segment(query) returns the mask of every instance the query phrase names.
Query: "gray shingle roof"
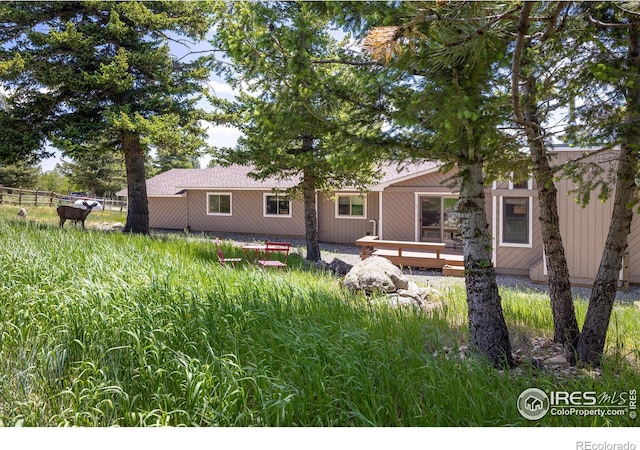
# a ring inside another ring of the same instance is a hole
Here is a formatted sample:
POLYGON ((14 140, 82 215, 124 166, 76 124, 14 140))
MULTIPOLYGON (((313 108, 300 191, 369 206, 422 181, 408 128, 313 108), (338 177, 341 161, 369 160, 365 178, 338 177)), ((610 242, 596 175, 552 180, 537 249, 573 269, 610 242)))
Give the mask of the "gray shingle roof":
MULTIPOLYGON (((284 180, 272 178, 264 180, 256 180, 248 175, 254 166, 233 165, 228 167, 219 166, 214 168, 200 169, 172 169, 155 176, 147 180, 147 196, 170 196, 181 195, 185 190, 226 189, 234 190, 241 189, 245 190, 250 189, 264 190, 279 189, 286 189, 297 185, 300 181, 299 177, 294 177, 284 180)), ((425 163, 397 165, 391 164, 383 166, 384 176, 372 188, 383 188, 395 180, 399 181, 403 179, 428 173, 436 170, 441 164, 430 162, 425 163)), ((120 196, 127 196, 127 190, 123 189, 116 194, 120 196)))
POLYGON ((379 181, 372 186, 372 189, 383 188, 391 184, 413 177, 427 174, 436 171, 441 165, 442 163, 426 161, 427 162, 402 164, 393 163, 389 163, 382 166, 383 176, 379 181))

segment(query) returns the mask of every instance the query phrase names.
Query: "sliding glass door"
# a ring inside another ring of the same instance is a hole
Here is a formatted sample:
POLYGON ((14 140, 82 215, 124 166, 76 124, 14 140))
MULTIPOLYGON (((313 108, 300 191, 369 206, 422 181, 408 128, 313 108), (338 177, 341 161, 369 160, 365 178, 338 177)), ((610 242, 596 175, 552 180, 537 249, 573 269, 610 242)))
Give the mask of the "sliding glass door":
POLYGON ((421 241, 430 242, 457 242, 460 233, 459 228, 458 215, 455 209, 458 198, 437 196, 422 196, 420 199, 420 237, 421 241))

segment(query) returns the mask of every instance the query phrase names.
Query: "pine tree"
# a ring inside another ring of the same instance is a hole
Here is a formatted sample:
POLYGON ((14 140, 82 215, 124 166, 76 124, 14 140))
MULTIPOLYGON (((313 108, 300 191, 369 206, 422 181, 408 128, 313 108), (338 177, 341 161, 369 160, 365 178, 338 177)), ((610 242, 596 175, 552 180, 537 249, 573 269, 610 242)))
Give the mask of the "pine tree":
POLYGON ((219 69, 239 92, 236 103, 216 103, 221 113, 219 120, 236 125, 243 133, 236 149, 222 149, 219 160, 254 165, 253 175, 258 179, 299 177, 300 182, 288 195, 301 195, 304 200, 307 260, 320 260, 316 211, 316 191, 330 192, 345 186, 361 187, 367 184, 376 173, 372 164, 381 135, 381 118, 364 112, 361 106, 370 104, 377 91, 367 88, 370 80, 367 64, 340 64, 346 57, 340 52, 338 44, 329 32, 330 21, 319 16, 307 2, 236 2, 221 5, 218 11, 219 23, 214 45, 225 51, 229 61, 221 61, 219 69))
POLYGON ((60 165, 60 173, 68 178, 77 190, 91 192, 93 196, 102 197, 110 196, 121 189, 126 183, 126 173, 124 165, 124 161, 121 153, 107 150, 106 148, 99 151, 88 152, 70 161, 63 161, 60 165))
POLYGON ((396 13, 396 24, 378 27, 370 31, 366 39, 367 49, 380 61, 402 73, 407 82, 399 84, 393 95, 396 124, 403 125, 407 149, 412 157, 443 161, 446 167, 457 166, 460 194, 457 207, 461 219, 470 337, 470 344, 497 366, 512 365, 511 347, 491 257, 492 238, 489 232, 485 203, 486 173, 503 173, 517 161, 524 161, 512 137, 500 131, 500 126, 508 117, 499 68, 503 62, 508 40, 503 33, 503 22, 513 19, 516 9, 504 9, 503 5, 484 2, 417 2, 403 5, 405 17, 400 19, 396 13))
MULTIPOLYGON (((10 81, 11 94, 10 109, 15 123, 28 124, 32 129, 30 144, 37 141, 41 147, 45 137, 71 157, 86 149, 85 142, 111 142, 111 147, 123 151, 126 170, 129 206, 125 232, 149 233, 148 208, 146 190, 145 157, 155 141, 173 133, 175 143, 185 134, 203 139, 204 133, 197 120, 205 115, 194 108, 202 81, 206 80, 209 72, 201 59, 186 63, 171 55, 169 43, 203 39, 211 24, 207 2, 88 2, 3 2, 0 6, 0 36, 5 44, 1 52, 6 68, 2 74, 10 81)), ((5 140, 3 147, 24 145, 12 137, 13 142, 5 140)))

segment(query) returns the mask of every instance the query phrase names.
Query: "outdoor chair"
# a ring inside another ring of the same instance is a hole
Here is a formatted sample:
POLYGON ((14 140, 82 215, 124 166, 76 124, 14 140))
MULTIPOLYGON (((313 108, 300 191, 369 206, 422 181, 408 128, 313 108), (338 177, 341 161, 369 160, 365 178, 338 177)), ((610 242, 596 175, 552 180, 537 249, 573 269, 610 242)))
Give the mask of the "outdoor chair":
POLYGON ((220 264, 224 267, 229 267, 225 264, 229 264, 232 265, 230 266, 235 268, 238 263, 243 259, 241 258, 225 258, 221 248, 218 247, 217 254, 218 252, 218 257, 220 264))
POLYGON ((257 261, 259 267, 273 267, 283 269, 287 267, 287 263, 288 257, 290 250, 291 244, 282 242, 267 242, 263 254, 264 258, 257 261), (284 255, 284 262, 273 258, 278 254, 284 255))

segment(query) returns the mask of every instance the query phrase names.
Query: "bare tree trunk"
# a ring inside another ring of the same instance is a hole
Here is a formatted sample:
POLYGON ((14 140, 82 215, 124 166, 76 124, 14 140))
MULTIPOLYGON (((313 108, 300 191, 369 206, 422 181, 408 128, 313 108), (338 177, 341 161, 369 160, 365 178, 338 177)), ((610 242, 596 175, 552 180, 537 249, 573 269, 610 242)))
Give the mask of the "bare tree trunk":
MULTIPOLYGON (((622 142, 617 170, 613 212, 606 242, 599 268, 593 287, 583 329, 578 342, 578 360, 590 364, 599 364, 603 352, 612 309, 616 293, 619 273, 621 268, 633 216, 633 205, 636 189, 635 178, 640 157, 640 127, 640 84, 632 83, 626 94, 627 110, 622 136, 622 142)), ((640 73, 640 37, 638 33, 638 25, 632 23, 629 29, 629 44, 627 60, 627 67, 630 72, 629 78, 640 73)))
POLYGON ((144 153, 140 141, 140 137, 137 133, 125 130, 123 133, 123 147, 127 177, 128 201, 128 208, 126 225, 123 231, 132 233, 149 234, 149 219, 148 202, 146 186, 146 177, 144 153))
MULTIPOLYGON (((526 133, 532 161, 538 194, 540 213, 539 219, 548 273, 548 280, 554 328, 554 341, 564 344, 566 355, 570 361, 575 362, 575 348, 579 334, 579 330, 572 297, 567 261, 560 231, 556 188, 553 181, 554 173, 550 165, 543 138, 543 131, 538 113, 538 95, 537 82, 531 60, 526 55, 531 42, 527 37, 530 32, 530 15, 534 2, 523 2, 517 30, 518 36, 514 53, 512 86, 514 106, 517 120, 526 133), (520 77, 525 77, 522 100, 520 101, 520 77)), ((541 40, 549 39, 554 33, 555 28, 549 25, 541 40)), ((559 4, 553 16, 557 17, 563 6, 559 4)))
POLYGON ((460 215, 462 231, 470 340, 470 345, 484 355, 497 367, 513 366, 509 335, 503 313, 494 270, 491 260, 492 241, 488 228, 485 203, 483 169, 481 160, 464 166, 460 165, 461 185, 458 207, 460 215))
MULTIPOLYGON (((319 261, 321 257, 319 245, 318 228, 316 205, 316 178, 313 172, 312 168, 305 168, 303 172, 303 197, 305 221, 305 232, 307 251, 306 259, 309 261, 319 261)), ((302 153, 314 154, 313 136, 302 136, 302 153)))
POLYGON ((525 128, 534 169, 534 177, 536 181, 540 211, 539 219, 548 273, 548 283, 550 290, 550 298, 554 327, 554 341, 564 344, 566 355, 570 361, 575 362, 575 348, 579 334, 579 330, 571 290, 568 267, 560 230, 557 197, 557 190, 553 181, 554 172, 549 163, 548 157, 533 100, 536 96, 534 79, 530 76, 525 85, 529 99, 523 103, 523 111, 525 118, 525 128))
POLYGON ((305 170, 303 184, 304 209, 305 217, 305 230, 307 250, 306 260, 311 261, 319 261, 321 258, 319 243, 317 218, 316 209, 316 200, 315 177, 306 171, 305 170))
POLYGON ((537 185, 540 214, 539 218, 548 274, 548 283, 550 290, 550 298, 554 327, 554 341, 564 344, 566 356, 575 363, 575 348, 579 334, 579 330, 571 290, 567 261, 560 231, 557 198, 557 190, 553 182, 553 171, 549 164, 546 150, 541 141, 529 141, 534 168, 534 175, 537 185))

